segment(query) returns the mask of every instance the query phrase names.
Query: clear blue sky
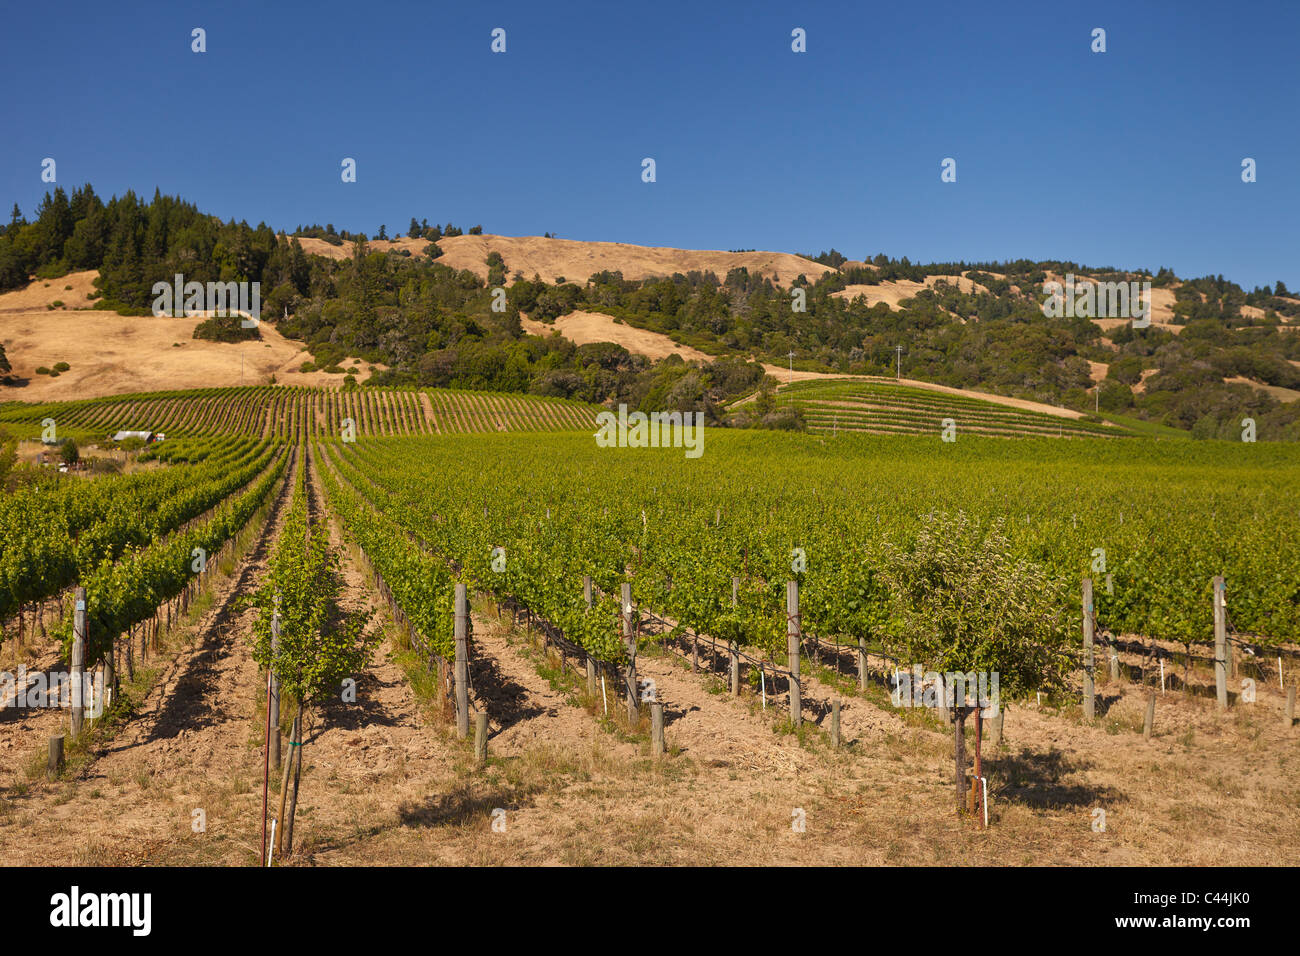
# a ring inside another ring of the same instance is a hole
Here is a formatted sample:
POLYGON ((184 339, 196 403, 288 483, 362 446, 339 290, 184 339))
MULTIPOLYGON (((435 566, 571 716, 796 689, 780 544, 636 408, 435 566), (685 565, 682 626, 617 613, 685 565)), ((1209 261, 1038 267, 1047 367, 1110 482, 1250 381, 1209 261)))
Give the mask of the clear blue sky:
POLYGON ((159 187, 217 215, 283 228, 316 222, 354 231, 404 231, 411 216, 503 233, 722 249, 839 250, 856 259, 881 252, 914 260, 1052 258, 1133 268, 1173 267, 1183 277, 1219 272, 1249 288, 1278 279, 1300 288, 1300 2, 762 3, 402 3, 154 2, 117 5, 94 2, 9 4, 5 12, 0 200, 31 213, 42 192, 40 160, 52 156, 65 189, 89 180, 102 195, 159 187), (358 182, 340 182, 342 157, 358 160, 358 182), (507 53, 489 52, 492 28, 507 29, 507 53), (191 53, 190 30, 206 28, 208 52, 191 53), (1241 183, 1243 156, 1258 161, 1258 182, 1241 183), (1107 53, 1090 52, 1092 28, 1107 29, 1107 53), (957 183, 939 182, 944 157, 957 159, 957 183), (641 182, 641 159, 656 159, 658 182, 641 182), (806 28, 808 52, 789 49, 794 27, 806 28))

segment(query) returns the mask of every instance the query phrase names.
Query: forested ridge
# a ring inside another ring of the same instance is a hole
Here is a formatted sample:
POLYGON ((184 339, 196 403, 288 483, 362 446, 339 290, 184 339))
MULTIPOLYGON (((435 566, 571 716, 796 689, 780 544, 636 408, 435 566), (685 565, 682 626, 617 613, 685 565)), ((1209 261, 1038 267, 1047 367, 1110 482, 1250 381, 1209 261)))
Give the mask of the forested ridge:
POLYGON ((0 226, 0 292, 77 270, 99 269, 96 299, 79 306, 147 314, 154 284, 182 273, 186 280, 261 282, 262 317, 310 348, 313 366, 342 374, 340 360, 349 355, 386 367, 369 382, 524 392, 652 409, 701 410, 716 422, 727 418, 723 403, 765 385, 769 394, 743 414, 745 421, 797 427, 797 415, 775 408, 758 361, 777 363, 815 371, 892 375, 901 344, 903 376, 1073 407, 1127 415, 1190 430, 1198 437, 1236 437, 1244 416, 1254 417, 1269 437, 1300 438, 1300 402, 1285 403, 1251 384, 1224 382, 1238 376, 1266 386, 1300 390, 1300 335, 1286 326, 1300 320, 1300 303, 1282 282, 1248 291, 1218 275, 1180 281, 1169 269, 1124 271, 1059 261, 921 264, 881 255, 856 263, 835 250, 808 257, 839 271, 795 281, 807 301, 804 312, 792 308, 792 290, 745 269, 633 280, 605 271, 578 282, 549 283, 521 274, 495 252, 488 254, 488 279, 438 263, 437 239, 463 234, 460 228, 412 218, 406 236, 430 241, 422 256, 372 249, 367 235, 312 225, 285 236, 264 223, 225 222, 176 197, 127 194, 104 202, 88 184, 68 194, 60 187, 45 196, 29 222, 15 204, 8 223, 0 226), (1051 272, 1118 281, 1149 279, 1155 288, 1172 288, 1178 335, 1164 328, 1102 328, 1086 318, 1048 318, 1042 313, 1042 284, 1051 272), (719 357, 701 367, 670 358, 653 362, 610 343, 576 346, 564 339, 525 334, 520 315, 547 322, 576 309, 600 312, 719 357), (898 307, 836 292, 931 276, 953 276, 903 300, 898 307), (305 254, 295 236, 310 236, 350 248, 346 259, 305 254), (1098 395, 1089 372, 1089 361, 1109 366, 1098 395), (494 311, 493 287, 505 289, 505 311, 494 311), (957 287, 960 274, 984 288, 957 287))

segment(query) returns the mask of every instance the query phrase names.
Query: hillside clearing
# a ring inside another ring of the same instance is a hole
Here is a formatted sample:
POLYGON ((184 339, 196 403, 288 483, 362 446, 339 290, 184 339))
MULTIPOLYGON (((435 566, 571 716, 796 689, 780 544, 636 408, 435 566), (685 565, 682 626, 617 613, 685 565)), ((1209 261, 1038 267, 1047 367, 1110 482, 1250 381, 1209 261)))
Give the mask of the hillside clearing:
MULTIPOLYGON (((786 287, 802 274, 812 281, 834 269, 786 252, 755 252, 735 253, 716 250, 694 250, 531 236, 517 237, 484 234, 440 238, 437 243, 444 253, 436 261, 453 269, 470 271, 486 280, 488 253, 497 252, 504 258, 508 275, 519 273, 527 280, 536 275, 550 284, 562 280, 582 284, 595 272, 620 271, 625 279, 634 280, 697 271, 712 271, 722 280, 731 269, 746 268, 752 273, 770 276, 786 287)), ((319 239, 301 237, 297 240, 308 253, 339 259, 351 257, 352 243, 336 246, 319 239)), ((376 251, 406 250, 414 256, 423 256, 428 240, 404 238, 389 240, 370 240, 369 247, 376 251)))

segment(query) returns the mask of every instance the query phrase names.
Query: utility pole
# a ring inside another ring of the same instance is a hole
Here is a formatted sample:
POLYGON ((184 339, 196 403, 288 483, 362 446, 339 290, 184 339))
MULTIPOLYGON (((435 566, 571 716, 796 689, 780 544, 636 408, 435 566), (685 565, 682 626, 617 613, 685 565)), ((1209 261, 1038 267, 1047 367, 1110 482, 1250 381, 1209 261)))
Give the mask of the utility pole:
POLYGON ((793 384, 793 358, 795 353, 792 349, 788 354, 790 371, 790 378, 788 384, 793 384))
POLYGON ((903 347, 901 346, 896 346, 895 350, 897 354, 897 359, 896 380, 901 380, 901 355, 903 351, 903 347))

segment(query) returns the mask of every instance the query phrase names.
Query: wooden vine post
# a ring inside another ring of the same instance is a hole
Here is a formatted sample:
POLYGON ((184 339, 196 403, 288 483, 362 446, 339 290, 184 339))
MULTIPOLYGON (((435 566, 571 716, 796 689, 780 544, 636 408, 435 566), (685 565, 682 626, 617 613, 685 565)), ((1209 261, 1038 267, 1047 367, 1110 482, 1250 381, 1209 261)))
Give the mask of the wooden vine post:
MULTIPOLYGON (((737 643, 735 640, 728 640, 730 691, 733 696, 740 695, 740 662, 737 643)), ((733 576, 731 580, 731 602, 734 610, 738 605, 739 577, 733 576)))
POLYGON ((274 665, 279 635, 279 616, 280 594, 274 596, 274 608, 271 627, 272 663, 268 668, 267 679, 267 688, 263 794, 262 807, 261 844, 261 863, 265 865, 267 858, 267 815, 269 795, 269 775, 271 764, 272 717, 274 712, 278 717, 275 725, 275 748, 278 769, 279 738, 278 711, 273 707, 274 665))
POLYGON ((102 658, 104 666, 104 690, 105 696, 104 705, 105 709, 109 706, 117 690, 115 661, 116 645, 115 641, 110 635, 109 645, 102 658))
POLYGON ((1094 657, 1094 616, 1093 583, 1091 578, 1082 578, 1083 636, 1084 663, 1083 668, 1083 710, 1085 719, 1091 721, 1095 716, 1094 657))
POLYGON ((1227 680, 1226 604, 1224 578, 1216 575, 1212 580, 1215 653, 1215 673, 1217 705, 1219 710, 1225 710, 1228 705, 1227 680))
POLYGON ((485 764, 487 759, 488 729, 488 713, 479 711, 475 716, 475 754, 477 764, 481 766, 485 764))
POLYGON ((652 733, 651 737, 652 743, 652 756, 657 758, 663 756, 665 752, 664 723, 663 704, 657 701, 650 704, 652 733))
POLYGON ((454 685, 457 734, 462 739, 468 737, 469 729, 467 640, 468 636, 468 612, 466 586, 462 581, 455 584, 455 606, 454 629, 455 651, 454 685))
POLYGON ((639 691, 636 674, 637 641, 633 625, 633 614, 630 583, 624 582, 621 588, 621 610, 623 638, 628 662, 626 669, 626 699, 629 725, 635 729, 639 722, 638 691, 639 691))
POLYGON ((52 779, 56 778, 62 772, 64 765, 64 748, 65 734, 49 736, 49 747, 47 763, 47 776, 52 779))
POLYGON ((71 661, 72 674, 71 731, 74 740, 82 734, 84 723, 84 707, 86 692, 85 671, 86 623, 86 593, 83 586, 75 589, 74 634, 71 661))
MULTIPOLYGON (((586 661, 587 689, 589 695, 594 698, 597 692, 598 680, 596 661, 590 652, 586 652, 586 661)), ((586 575, 583 580, 584 588, 584 598, 587 609, 591 611, 593 604, 592 581, 590 575, 586 575)))
MULTIPOLYGON (((966 712, 961 703, 954 700, 951 709, 953 717, 955 766, 956 804, 959 817, 968 807, 968 797, 966 777, 966 745, 964 731, 966 712)), ((953 686, 950 682, 942 691, 944 701, 947 702, 947 694, 952 691, 953 686)))
POLYGON ((302 705, 299 701, 291 728, 290 745, 292 749, 288 760, 284 762, 279 815, 279 825, 275 832, 275 854, 282 857, 292 851, 292 821, 296 807, 298 780, 297 771, 300 767, 301 753, 302 705))
POLYGON ((1005 704, 999 700, 997 713, 990 719, 990 746, 996 748, 1000 746, 1002 742, 1005 713, 1005 704))
POLYGON ((792 580, 787 582, 787 640, 790 704, 792 724, 797 728, 801 726, 800 658, 799 652, 800 630, 798 581, 792 580))

